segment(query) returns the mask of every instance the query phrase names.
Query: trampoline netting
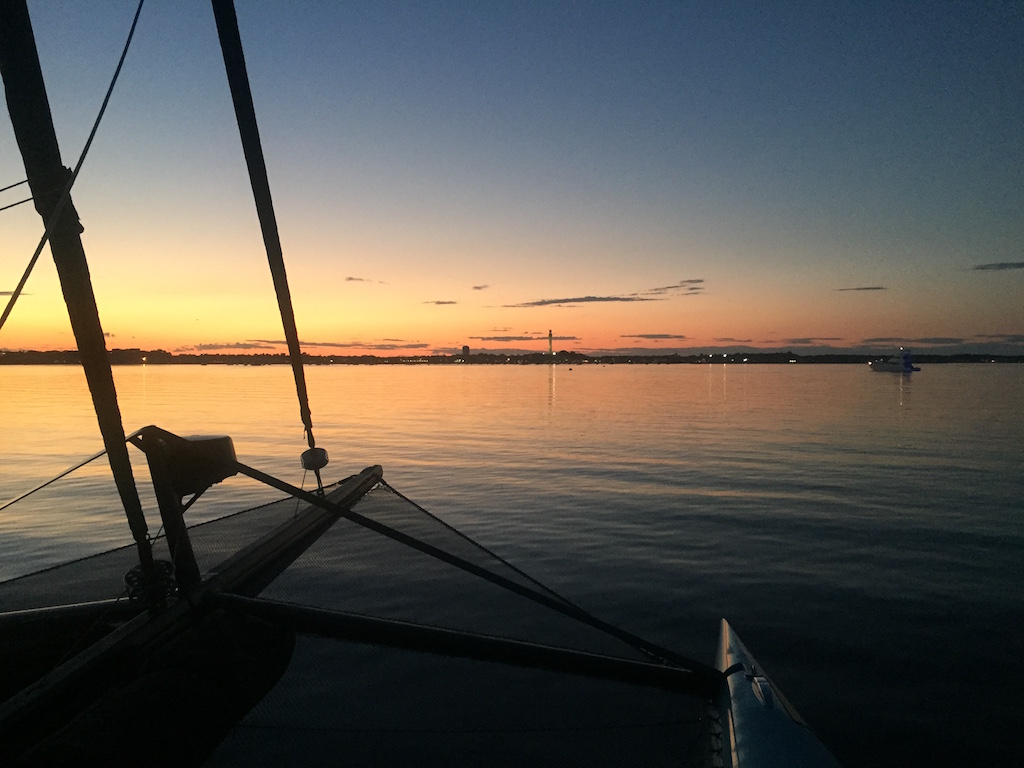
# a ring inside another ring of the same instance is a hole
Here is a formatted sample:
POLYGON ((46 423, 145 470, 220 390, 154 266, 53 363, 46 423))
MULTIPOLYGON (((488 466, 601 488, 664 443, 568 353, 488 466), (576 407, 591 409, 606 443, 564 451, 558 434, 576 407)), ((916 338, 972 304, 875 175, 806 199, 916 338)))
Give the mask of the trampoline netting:
MULTIPOLYGON (((294 627, 294 648, 283 676, 207 758, 206 765, 427 765, 482 764, 679 765, 698 760, 707 735, 702 718, 704 702, 691 694, 594 676, 432 652, 363 640, 352 641, 300 625, 294 627)), ((408 625, 442 629, 472 637, 495 638, 640 662, 652 662, 650 652, 577 619, 581 610, 380 481, 350 511, 427 545, 423 552, 342 516, 249 599, 275 607, 388 621, 399 628, 408 625), (449 554, 456 564, 435 557, 437 551, 449 554), (468 563, 478 571, 469 572, 457 563, 468 563)), ((125 596, 124 575, 135 563, 135 546, 126 546, 0 583, 0 611, 9 612, 106 600, 68 631, 63 650, 52 653, 53 663, 62 662, 98 636, 120 625, 132 612, 125 596)), ((206 579, 234 554, 298 517, 309 505, 288 497, 187 528, 199 569, 206 579)))

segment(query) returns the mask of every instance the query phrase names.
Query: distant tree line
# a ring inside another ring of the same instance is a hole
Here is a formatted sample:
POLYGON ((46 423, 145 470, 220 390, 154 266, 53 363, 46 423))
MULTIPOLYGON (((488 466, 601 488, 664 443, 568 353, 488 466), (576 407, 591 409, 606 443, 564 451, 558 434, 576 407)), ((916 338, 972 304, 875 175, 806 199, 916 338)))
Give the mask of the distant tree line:
MULTIPOLYGON (((579 352, 559 351, 553 355, 544 353, 508 354, 492 353, 398 356, 383 357, 371 355, 303 355, 304 364, 311 365, 451 365, 650 364, 862 364, 879 359, 878 355, 855 353, 838 353, 806 355, 785 351, 732 353, 660 354, 621 354, 587 355, 579 352)), ((279 365, 289 363, 284 353, 271 354, 173 353, 162 350, 114 349, 109 352, 111 365, 279 365)), ((76 350, 56 351, 13 351, 0 351, 0 365, 79 365, 79 355, 76 350)), ((927 364, 946 363, 1024 363, 1024 355, 987 355, 968 353, 951 355, 915 355, 915 362, 927 364)))

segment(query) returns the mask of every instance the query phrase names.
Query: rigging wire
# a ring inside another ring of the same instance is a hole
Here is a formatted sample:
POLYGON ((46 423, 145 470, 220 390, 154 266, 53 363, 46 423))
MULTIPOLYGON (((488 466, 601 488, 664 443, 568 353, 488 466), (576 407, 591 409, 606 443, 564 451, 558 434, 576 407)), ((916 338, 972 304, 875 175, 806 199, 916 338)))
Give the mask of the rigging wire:
MULTIPOLYGON (((95 454, 86 458, 52 478, 29 490, 17 497, 8 501, 0 506, 0 512, 5 509, 43 489, 75 471, 85 466, 91 462, 107 454, 107 449, 103 449, 95 454)), ((126 437, 126 442, 137 436, 142 430, 137 430, 126 437)))
POLYGON ((8 318, 53 230, 61 218, 62 211, 70 199, 70 192, 84 163, 107 107, 127 55, 141 12, 145 0, 139 0, 137 8, 120 58, 95 121, 76 165, 69 177, 37 247, 26 268, 21 279, 9 299, 8 303, 0 317, 0 330, 8 318))
POLYGON ((547 593, 568 605, 579 610, 584 610, 571 601, 548 586, 528 574, 485 546, 465 534, 456 528, 435 515, 391 486, 382 478, 377 486, 385 489, 412 506, 420 512, 462 539, 480 550, 488 556, 508 568, 547 593))
POLYGON ((16 186, 20 186, 20 185, 29 183, 29 179, 24 179, 19 181, 16 181, 12 184, 7 184, 7 186, 0 186, 0 191, 7 191, 8 189, 12 189, 16 186))
POLYGON ((27 179, 11 184, 0 189, 0 193, 7 191, 23 184, 29 183, 27 179))
POLYGON ((3 211, 31 201, 35 198, 29 197, 20 201, 0 207, 0 211, 3 211))
MULTIPOLYGON (((513 592, 600 631, 625 643, 663 665, 679 667, 695 675, 695 685, 718 685, 721 674, 718 670, 647 641, 627 631, 602 620, 585 610, 560 598, 510 579, 379 521, 356 512, 352 507, 341 507, 317 495, 309 493, 236 460, 230 464, 237 472, 320 508, 336 514, 358 525, 513 592)), ((160 430, 162 434, 181 440, 170 433, 160 430)))
POLYGON ((64 471, 56 476, 37 486, 0 506, 0 512, 18 502, 45 488, 73 472, 83 467, 102 456, 106 455, 107 451, 104 449, 64 471))

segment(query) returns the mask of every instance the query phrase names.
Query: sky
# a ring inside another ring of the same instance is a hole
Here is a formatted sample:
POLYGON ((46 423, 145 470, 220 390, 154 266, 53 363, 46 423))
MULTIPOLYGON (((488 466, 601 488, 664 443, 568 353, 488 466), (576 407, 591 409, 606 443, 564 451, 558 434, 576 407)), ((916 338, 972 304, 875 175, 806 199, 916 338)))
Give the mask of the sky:
MULTIPOLYGON (((558 349, 589 353, 759 349, 887 351, 902 344, 918 351, 1024 354, 1024 2, 529 2, 328 2, 235 0, 302 346, 314 354, 447 354, 457 351, 546 351, 549 329, 558 349)), ((209 4, 198 0, 147 0, 120 81, 73 192, 108 347, 194 352, 283 352, 283 335, 209 4)), ((134 0, 29 1, 63 162, 74 167, 104 96, 135 12, 134 0)), ((69 349, 75 345, 48 248, 0 335, 0 349, 69 349)), ((7 301, 43 232, 39 217, 28 203, 0 212, 0 300, 7 301)), ((5 104, 0 109, 0 188, 25 178, 5 104)), ((23 186, 0 193, 0 208, 26 197, 23 186)))

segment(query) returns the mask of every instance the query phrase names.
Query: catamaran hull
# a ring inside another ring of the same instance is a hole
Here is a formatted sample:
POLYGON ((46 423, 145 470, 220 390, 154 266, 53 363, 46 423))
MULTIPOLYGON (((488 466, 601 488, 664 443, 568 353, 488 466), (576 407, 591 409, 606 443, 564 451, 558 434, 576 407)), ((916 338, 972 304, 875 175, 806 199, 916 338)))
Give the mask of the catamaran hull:
POLYGON ((720 765, 743 768, 838 768, 838 763, 817 738, 759 666, 724 618, 721 623, 717 667, 727 675, 718 703, 721 721, 720 765))

